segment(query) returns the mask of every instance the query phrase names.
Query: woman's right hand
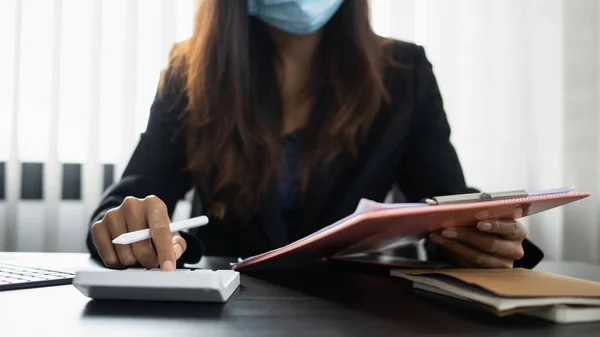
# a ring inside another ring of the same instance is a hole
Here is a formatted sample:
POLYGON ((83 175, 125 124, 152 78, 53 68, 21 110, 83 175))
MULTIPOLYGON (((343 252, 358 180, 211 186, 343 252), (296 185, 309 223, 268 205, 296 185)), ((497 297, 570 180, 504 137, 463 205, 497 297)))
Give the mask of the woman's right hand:
POLYGON ((102 260, 107 267, 117 268, 130 267, 140 264, 146 268, 155 268, 159 266, 165 271, 173 271, 176 267, 176 262, 187 248, 186 241, 177 233, 170 233, 170 221, 167 208, 164 202, 154 195, 142 199, 127 197, 119 207, 109 210, 101 220, 93 224, 91 228, 92 238, 102 260), (150 228, 152 239, 138 242, 128 245, 113 245, 112 240, 123 233, 150 228))

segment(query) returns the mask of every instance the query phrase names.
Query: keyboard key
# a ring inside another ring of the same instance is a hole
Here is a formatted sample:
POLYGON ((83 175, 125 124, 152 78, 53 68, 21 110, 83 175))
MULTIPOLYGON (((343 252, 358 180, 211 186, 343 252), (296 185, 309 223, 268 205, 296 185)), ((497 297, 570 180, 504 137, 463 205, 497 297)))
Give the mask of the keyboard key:
POLYGON ((43 275, 42 273, 34 272, 24 272, 22 273, 19 274, 21 275, 34 277, 43 275))
POLYGON ((23 275, 18 278, 24 280, 29 281, 39 281, 44 279, 42 279, 37 277, 23 276, 23 275))
POLYGON ((64 279, 65 277, 60 276, 44 275, 44 278, 47 280, 53 280, 60 279, 64 279))
POLYGON ((0 269, 9 271, 13 271, 17 272, 28 271, 26 270, 30 269, 25 267, 19 268, 12 266, 0 265, 0 269))
POLYGON ((24 283, 28 282, 27 280, 17 279, 7 279, 7 283, 12 284, 20 283, 24 283))

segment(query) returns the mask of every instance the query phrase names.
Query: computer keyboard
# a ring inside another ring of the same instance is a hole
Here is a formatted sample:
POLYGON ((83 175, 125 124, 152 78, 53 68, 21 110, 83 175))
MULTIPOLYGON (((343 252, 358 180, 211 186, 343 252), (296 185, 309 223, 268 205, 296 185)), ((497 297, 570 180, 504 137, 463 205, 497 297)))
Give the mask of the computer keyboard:
POLYGON ((75 275, 68 273, 51 270, 36 268, 0 263, 0 291, 19 289, 71 284, 75 275))

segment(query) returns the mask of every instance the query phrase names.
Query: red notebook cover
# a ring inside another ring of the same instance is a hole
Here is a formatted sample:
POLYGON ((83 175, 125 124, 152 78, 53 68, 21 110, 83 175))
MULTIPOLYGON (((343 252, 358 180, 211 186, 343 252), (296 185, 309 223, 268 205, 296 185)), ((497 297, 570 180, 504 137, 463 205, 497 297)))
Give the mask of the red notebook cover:
POLYGON ((590 193, 577 193, 572 191, 563 193, 535 193, 528 196, 495 200, 436 205, 420 204, 400 204, 392 205, 380 204, 364 199, 355 212, 345 218, 310 235, 281 248, 248 258, 235 265, 234 271, 279 268, 288 268, 297 264, 304 264, 332 258, 341 253, 350 251, 354 252, 367 251, 378 245, 383 241, 397 240, 413 236, 425 236, 429 233, 452 227, 471 226, 482 220, 507 219, 517 219, 543 212, 588 197, 590 193), (370 206, 364 207, 365 202, 370 206))

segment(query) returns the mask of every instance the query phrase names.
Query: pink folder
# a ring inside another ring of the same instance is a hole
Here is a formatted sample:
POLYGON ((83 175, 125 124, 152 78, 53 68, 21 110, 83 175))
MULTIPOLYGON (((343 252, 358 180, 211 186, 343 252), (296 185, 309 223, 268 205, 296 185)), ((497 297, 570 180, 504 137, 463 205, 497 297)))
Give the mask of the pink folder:
POLYGON ((382 204, 367 200, 362 200, 354 213, 310 235, 278 249, 248 258, 235 265, 233 269, 240 271, 261 269, 288 268, 297 264, 305 264, 330 259, 353 253, 372 251, 393 242, 401 242, 403 238, 418 237, 425 237, 428 233, 452 227, 471 226, 482 220, 505 219, 517 219, 532 215, 589 197, 590 193, 578 193, 570 189, 559 189, 542 192, 530 193, 524 196, 510 197, 494 200, 475 201, 433 205, 425 203, 407 204, 382 204))

